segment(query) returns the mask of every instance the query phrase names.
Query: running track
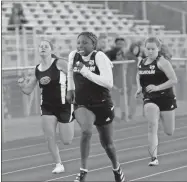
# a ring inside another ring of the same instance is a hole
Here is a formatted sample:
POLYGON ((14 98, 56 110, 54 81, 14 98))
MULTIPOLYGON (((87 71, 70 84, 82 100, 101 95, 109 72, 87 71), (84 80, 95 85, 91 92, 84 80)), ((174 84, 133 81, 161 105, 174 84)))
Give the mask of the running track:
MULTIPOLYGON (((118 123, 115 124, 115 143, 118 155, 123 169, 129 181, 187 181, 187 117, 181 117, 176 120, 176 129, 174 134, 172 137, 166 136, 160 127, 159 134, 159 159, 160 165, 156 167, 148 167, 148 163, 150 159, 147 148, 147 126, 146 122, 118 123)), ((47 148, 47 145, 42 138, 28 139, 5 143, 2 147, 2 181, 73 181, 77 172, 79 171, 80 161, 79 146, 80 134, 76 133, 73 143, 68 146, 63 146, 59 141, 60 152, 66 172, 61 174, 52 174, 51 172, 54 166, 51 162, 52 160, 47 148)), ((97 132, 94 129, 94 134, 92 138, 92 144, 89 162, 89 172, 87 177, 87 181, 114 181, 113 175, 111 169, 110 163, 99 143, 97 132)))

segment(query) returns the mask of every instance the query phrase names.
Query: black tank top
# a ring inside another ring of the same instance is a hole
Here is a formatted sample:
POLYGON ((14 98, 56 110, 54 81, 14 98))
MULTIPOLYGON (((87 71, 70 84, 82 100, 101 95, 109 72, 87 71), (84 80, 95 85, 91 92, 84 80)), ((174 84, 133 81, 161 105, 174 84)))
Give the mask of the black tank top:
POLYGON ((157 86, 164 83, 169 80, 168 79, 164 72, 158 68, 157 63, 160 58, 160 56, 158 56, 152 63, 145 65, 147 58, 141 60, 141 61, 138 67, 138 71, 140 76, 140 84, 142 88, 142 93, 143 91, 144 98, 151 98, 166 97, 173 98, 175 97, 173 92, 173 88, 172 87, 167 89, 155 92, 149 93, 145 92, 147 91, 145 90, 148 85, 152 84, 157 86))
POLYGON ((48 69, 44 71, 40 71, 38 68, 39 65, 37 65, 35 69, 35 73, 36 77, 39 82, 39 86, 41 89, 41 105, 44 104, 56 105, 58 106, 66 103, 66 99, 67 85, 67 78, 66 74, 65 74, 56 67, 56 63, 58 59, 55 59, 51 65, 48 69))
MULTIPOLYGON (((75 100, 77 104, 81 105, 98 104, 106 101, 112 103, 110 92, 108 89, 101 86, 89 80, 77 72, 73 72, 73 76, 75 85, 75 100)), ((80 54, 76 53, 74 58, 73 65, 73 69, 75 70, 77 69, 76 64, 79 61, 83 63, 90 71, 98 75, 100 74, 99 70, 95 62, 95 56, 97 53, 98 52, 94 51, 91 56, 89 61, 85 62, 80 54)))

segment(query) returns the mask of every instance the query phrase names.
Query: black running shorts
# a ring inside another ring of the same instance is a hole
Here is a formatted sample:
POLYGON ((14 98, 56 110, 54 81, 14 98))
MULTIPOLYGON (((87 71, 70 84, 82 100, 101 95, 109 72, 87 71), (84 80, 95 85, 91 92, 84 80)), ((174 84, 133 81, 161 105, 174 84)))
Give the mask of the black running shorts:
POLYGON ((104 101, 104 102, 96 104, 92 104, 80 105, 75 104, 75 108, 74 108, 76 111, 76 108, 81 107, 86 107, 86 108, 94 113, 96 120, 95 118, 94 125, 99 126, 107 125, 108 124, 112 122, 115 116, 114 109, 114 105, 110 102, 104 101))
POLYGON ((176 96, 175 98, 164 97, 160 97, 158 98, 145 98, 143 99, 144 103, 144 105, 148 103, 153 103, 157 105, 159 107, 160 111, 170 111, 175 109, 176 108, 177 108, 176 96))
POLYGON ((46 104, 42 104, 41 107, 41 115, 52 115, 56 116, 57 120, 62 123, 68 123, 72 121, 73 120, 71 114, 71 104, 64 104, 55 106, 55 105, 46 104))

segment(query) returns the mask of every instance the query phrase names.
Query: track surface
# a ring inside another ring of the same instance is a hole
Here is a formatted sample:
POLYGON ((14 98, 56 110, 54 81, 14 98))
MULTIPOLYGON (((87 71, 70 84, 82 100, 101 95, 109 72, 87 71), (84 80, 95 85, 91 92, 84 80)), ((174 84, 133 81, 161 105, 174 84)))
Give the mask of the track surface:
MULTIPOLYGON (((160 128, 159 134, 159 159, 160 165, 156 167, 148 167, 148 163, 150 159, 147 148, 147 122, 117 123, 114 125, 115 131, 115 143, 119 159, 122 167, 129 181, 187 181, 187 118, 184 117, 176 120, 176 129, 173 136, 166 136, 160 128)), ((80 139, 80 133, 76 133, 72 144, 68 146, 65 146, 59 142, 60 153, 66 170, 66 172, 59 174, 52 174, 51 172, 54 166, 51 156, 48 151, 47 146, 42 137, 38 137, 33 139, 27 139, 10 142, 3 144, 2 149, 2 181, 73 181, 77 172, 79 171, 80 163, 79 143, 80 139)), ((89 172, 87 177, 87 181, 115 181, 111 169, 111 164, 100 144, 96 130, 94 130, 94 134, 92 138, 92 144, 89 161, 89 172)))

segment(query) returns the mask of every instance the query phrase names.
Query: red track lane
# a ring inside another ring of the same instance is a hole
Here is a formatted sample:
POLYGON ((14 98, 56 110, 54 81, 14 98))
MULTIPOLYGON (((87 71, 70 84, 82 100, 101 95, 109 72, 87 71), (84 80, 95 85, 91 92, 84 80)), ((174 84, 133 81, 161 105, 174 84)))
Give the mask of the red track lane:
MULTIPOLYGON (((159 147, 159 156, 160 165, 156 167, 148 167, 149 157, 147 149, 147 126, 146 122, 139 123, 117 124, 115 126, 115 143, 118 155, 123 168, 129 180, 145 177, 147 178, 141 180, 155 181, 172 180, 171 174, 175 177, 174 173, 180 174, 177 180, 186 180, 186 168, 177 169, 171 172, 167 172, 159 174, 161 172, 170 170, 187 165, 187 121, 186 123, 187 118, 182 118, 176 120, 176 128, 178 128, 175 132, 174 136, 168 137, 161 132, 159 135, 160 146, 159 147)), ((51 173, 53 166, 51 157, 47 149, 46 144, 38 144, 45 141, 42 140, 34 142, 27 139, 28 143, 24 145, 20 144, 17 140, 17 146, 11 142, 5 145, 2 157, 3 162, 2 165, 2 181, 46 181, 50 180, 59 181, 73 181, 74 178, 79 169, 80 164, 79 143, 80 138, 75 138, 72 145, 64 147, 63 145, 60 145, 61 150, 66 150, 60 152, 66 169, 66 173, 55 175, 51 173), (12 150, 10 148, 15 148, 23 147, 27 145, 33 145, 37 144, 39 145, 12 150)), ((109 161, 99 143, 98 136, 94 134, 92 141, 92 145, 89 162, 90 172, 87 179, 89 181, 114 181, 114 180, 109 161)), ((76 137, 80 137, 79 133, 76 137)))
MULTIPOLYGON (((41 145, 35 147, 35 146, 19 150, 19 152, 15 151, 16 152, 11 151, 11 150, 3 152, 3 160, 6 160, 14 158, 22 157, 30 155, 34 155, 43 153, 44 152, 49 154, 49 152, 47 148, 47 144, 46 143, 42 143, 41 145), (37 151, 36 149, 37 147, 37 151)), ((125 127, 120 129, 120 128, 115 130, 115 138, 124 138, 137 135, 142 135, 146 133, 147 128, 145 124, 143 125, 131 127, 125 127)), ((79 146, 78 144, 80 140, 80 137, 78 136, 74 138, 73 143, 69 146, 65 146, 61 143, 59 143, 59 148, 62 150, 75 147, 79 148, 79 146)), ((99 142, 97 132, 93 132, 95 133, 92 138, 92 143, 99 142)), ((182 122, 181 122, 179 127, 182 127, 186 125, 182 122)))
POLYGON ((152 176, 141 179, 142 182, 142 180, 145 181, 151 181, 149 180, 156 181, 186 181, 187 179, 187 165, 185 166, 178 167, 173 169, 160 172, 156 173, 153 173, 152 176))
MULTIPOLYGON (((32 140, 27 139, 27 145, 24 146, 20 145, 23 142, 14 141, 18 143, 17 147, 13 146, 13 149, 11 145, 9 144, 13 144, 12 142, 10 143, 6 143, 6 145, 9 145, 9 150, 6 146, 6 148, 4 151, 4 146, 2 152, 3 157, 3 161, 7 161, 8 160, 22 157, 27 156, 36 155, 40 155, 43 153, 49 154, 49 152, 47 148, 47 145, 43 140, 42 143, 35 143, 35 146, 32 140), (30 142, 31 144, 31 145, 29 144, 30 142), (21 148, 24 147, 26 148, 21 148), (36 149, 37 147, 37 151, 36 149)), ((129 123, 125 124, 127 125, 123 124, 117 125, 118 127, 115 127, 115 138, 125 138, 133 136, 142 135, 144 134, 147 135, 147 126, 144 122, 144 124, 140 123, 137 123, 136 126, 129 126, 129 123), (119 128, 120 125, 122 126, 119 128)), ((79 147, 76 142, 80 140, 80 136, 76 136, 74 139, 73 143, 69 146, 64 146, 60 141, 59 143, 59 147, 61 150, 65 150, 70 148, 79 147)), ((177 128, 187 127, 186 122, 185 120, 179 120, 179 122, 177 124, 177 128)), ((97 132, 94 132, 93 136, 92 137, 92 143, 97 142, 98 142, 98 137, 97 132)))

